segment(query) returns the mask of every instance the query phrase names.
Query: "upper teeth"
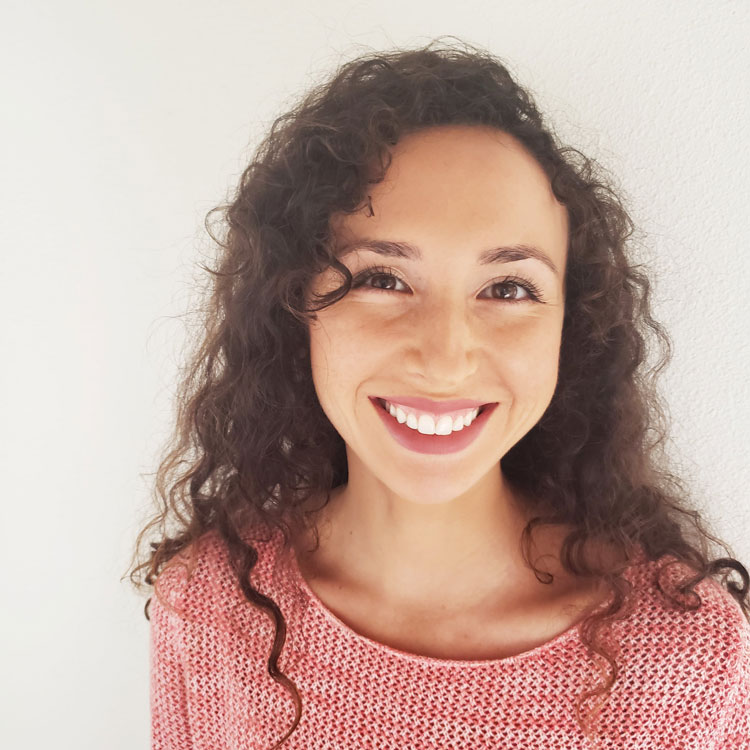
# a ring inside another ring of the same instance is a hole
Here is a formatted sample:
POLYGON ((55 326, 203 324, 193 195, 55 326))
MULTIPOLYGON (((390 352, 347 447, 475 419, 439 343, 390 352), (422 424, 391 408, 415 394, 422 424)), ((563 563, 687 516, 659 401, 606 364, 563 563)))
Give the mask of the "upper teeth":
POLYGON ((432 414, 389 402, 384 400, 387 411, 401 423, 424 434, 450 435, 453 431, 458 431, 471 424, 476 417, 480 407, 456 411, 440 415, 432 414))

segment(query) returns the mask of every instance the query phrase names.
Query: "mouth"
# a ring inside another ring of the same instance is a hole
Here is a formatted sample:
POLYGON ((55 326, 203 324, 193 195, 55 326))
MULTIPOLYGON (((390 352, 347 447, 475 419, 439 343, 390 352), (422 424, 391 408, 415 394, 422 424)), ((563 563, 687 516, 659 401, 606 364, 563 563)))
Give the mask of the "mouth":
POLYGON ((394 440, 404 448, 415 453, 445 456, 449 454, 457 454, 467 449, 479 436, 483 431, 494 410, 499 406, 498 402, 487 403, 477 408, 478 412, 470 424, 448 434, 426 433, 421 433, 404 423, 397 421, 385 406, 385 398, 369 397, 380 417, 383 425, 394 440))
MULTIPOLYGON (((478 412, 477 416, 480 416, 487 408, 496 404, 498 402, 489 402, 482 405, 478 408, 478 412)), ((378 397, 373 397, 376 402, 384 409, 382 410, 388 411, 385 399, 378 397)))

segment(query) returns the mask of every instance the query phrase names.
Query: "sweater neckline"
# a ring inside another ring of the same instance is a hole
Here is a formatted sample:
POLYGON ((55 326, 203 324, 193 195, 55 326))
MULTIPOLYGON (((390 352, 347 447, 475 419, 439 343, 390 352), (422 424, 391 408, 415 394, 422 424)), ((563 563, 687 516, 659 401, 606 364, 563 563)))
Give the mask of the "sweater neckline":
MULTIPOLYGON (((457 669, 496 668, 529 660, 538 660, 550 651, 561 648, 579 637, 583 621, 583 617, 560 634, 541 644, 526 651, 500 658, 472 660, 439 658, 405 651, 372 639, 356 631, 338 617, 314 592, 302 574, 293 545, 289 544, 289 571, 298 588, 302 591, 309 603, 319 615, 334 627, 344 637, 364 650, 377 652, 392 659, 416 663, 421 665, 457 669)), ((614 594, 610 593, 606 599, 597 606, 596 611, 607 607, 613 599, 614 594)))

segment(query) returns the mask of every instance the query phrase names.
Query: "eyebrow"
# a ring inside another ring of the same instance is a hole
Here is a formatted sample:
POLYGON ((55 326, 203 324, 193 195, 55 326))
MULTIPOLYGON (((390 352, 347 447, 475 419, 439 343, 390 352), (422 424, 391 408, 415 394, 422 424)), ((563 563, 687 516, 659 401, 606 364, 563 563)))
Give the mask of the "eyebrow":
MULTIPOLYGON (((397 257, 412 260, 422 260, 422 253, 418 247, 405 242, 363 238, 352 241, 340 248, 339 259, 360 250, 371 251, 387 257, 397 257)), ((559 277, 559 272, 554 263, 547 254, 537 247, 523 244, 513 244, 515 245, 501 246, 483 251, 478 258, 478 263, 482 265, 497 263, 506 263, 520 260, 533 259, 540 261, 550 268, 559 277)))

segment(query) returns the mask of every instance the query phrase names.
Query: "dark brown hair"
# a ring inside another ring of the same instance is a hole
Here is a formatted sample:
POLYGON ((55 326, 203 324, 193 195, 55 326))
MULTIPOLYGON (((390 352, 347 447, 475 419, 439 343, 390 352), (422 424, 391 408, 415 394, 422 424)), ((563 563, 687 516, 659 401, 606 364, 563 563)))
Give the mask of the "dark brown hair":
POLYGON ((241 536, 241 530, 263 523, 282 531, 288 546, 291 532, 308 524, 309 501, 348 481, 344 443, 320 407, 312 381, 307 327, 317 311, 340 300, 350 289, 352 276, 334 255, 329 219, 334 212, 353 212, 367 205, 369 186, 381 181, 391 159, 390 149, 407 133, 442 125, 490 126, 511 134, 538 160, 569 217, 568 259, 565 274, 565 308, 557 388, 542 419, 501 459, 505 475, 532 503, 535 517, 522 533, 524 555, 538 577, 545 574, 528 561, 532 529, 541 524, 567 524, 575 529, 563 542, 560 560, 568 572, 605 581, 613 596, 610 607, 583 621, 582 640, 612 666, 611 677, 601 689, 585 694, 577 706, 578 721, 583 700, 607 692, 617 679, 616 663, 593 640, 596 631, 621 611, 630 588, 622 573, 627 564, 594 564, 585 553, 594 542, 604 542, 630 561, 640 547, 651 561, 670 554, 696 571, 677 591, 693 595, 692 604, 661 591, 686 611, 698 609, 702 601, 693 586, 724 569, 738 571, 744 585, 722 579, 750 623, 749 573, 722 542, 706 531, 682 480, 669 470, 667 412, 654 379, 672 357, 669 336, 650 314, 648 273, 627 256, 634 225, 603 169, 576 149, 561 145, 532 100, 497 57, 464 43, 448 44, 435 40, 423 48, 368 54, 342 65, 330 79, 314 87, 291 111, 277 118, 246 170, 231 201, 208 212, 205 228, 218 247, 215 269, 201 264, 207 275, 206 305, 199 310, 201 330, 181 377, 175 430, 156 473, 155 494, 160 509, 138 535, 130 581, 151 586, 166 563, 212 529, 225 541, 238 584, 250 604, 268 612, 277 628, 267 664, 269 675, 292 692, 297 708, 295 721, 277 748, 299 724, 303 703, 295 684, 276 666, 286 638, 286 620, 276 603, 251 586, 249 573, 258 560, 257 550, 241 536), (342 273, 343 286, 319 299, 321 307, 307 308, 306 290, 312 278, 330 266, 342 273), (654 367, 646 368, 648 342, 658 341, 662 356, 654 367), (144 536, 156 532, 146 557, 138 557, 144 536), (219 211, 225 230, 215 234, 209 219, 219 211), (712 560, 708 540, 722 547, 726 556, 712 560), (168 534, 166 521, 173 510, 177 522, 168 534))

